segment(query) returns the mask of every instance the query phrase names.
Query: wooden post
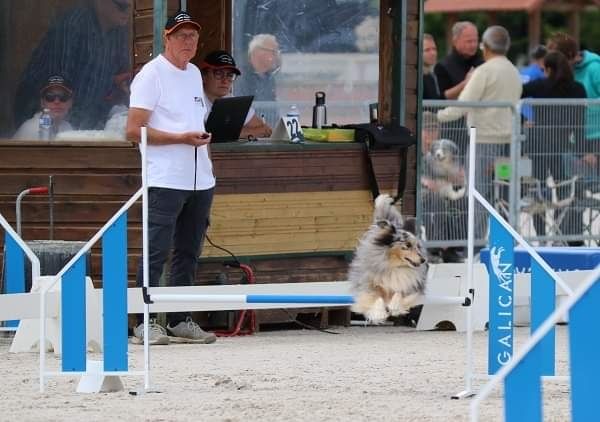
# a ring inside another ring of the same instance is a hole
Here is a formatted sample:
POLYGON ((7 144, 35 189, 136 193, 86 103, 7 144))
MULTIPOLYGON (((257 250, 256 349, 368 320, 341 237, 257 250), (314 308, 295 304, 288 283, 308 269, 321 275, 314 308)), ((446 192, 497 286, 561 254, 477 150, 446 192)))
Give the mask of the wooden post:
POLYGON ((448 12, 446 20, 445 18, 446 27, 445 25, 446 39, 446 53, 450 52, 452 48, 452 28, 454 25, 458 20, 457 14, 453 13, 449 13, 448 12))
POLYGON ((575 39, 578 46, 580 42, 580 35, 581 27, 580 16, 581 4, 578 0, 572 3, 572 9, 569 14, 569 22, 568 24, 569 28, 569 32, 575 39))
POLYGON ((541 42, 541 6, 536 9, 531 11, 528 16, 528 28, 529 50, 542 43, 541 42))
POLYGON ((157 57, 158 55, 162 53, 164 47, 163 42, 163 32, 167 17, 167 2, 164 0, 154 0, 153 23, 153 35, 153 57, 157 57))
POLYGON ((390 123, 392 116, 393 71, 394 59, 394 47, 395 43, 393 39, 393 12, 397 10, 394 6, 394 0, 381 0, 380 5, 380 29, 379 52, 379 88, 378 101, 379 103, 378 116, 380 123, 390 123))

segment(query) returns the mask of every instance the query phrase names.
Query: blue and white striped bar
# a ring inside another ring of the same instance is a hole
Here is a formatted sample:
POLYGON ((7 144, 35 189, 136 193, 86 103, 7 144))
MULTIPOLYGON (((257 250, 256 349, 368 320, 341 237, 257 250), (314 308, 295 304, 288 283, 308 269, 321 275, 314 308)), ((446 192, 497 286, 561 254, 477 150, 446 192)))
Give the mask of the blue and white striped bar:
MULTIPOLYGON (((276 294, 259 294, 257 295, 233 294, 150 294, 151 303, 160 302, 169 302, 173 303, 180 302, 186 303, 195 302, 212 303, 235 304, 258 304, 262 303, 283 304, 310 304, 333 305, 350 305, 354 303, 354 298, 350 295, 324 295, 288 294, 284 295, 276 294)), ((471 301, 466 297, 437 296, 424 296, 420 303, 429 304, 468 305, 471 301)))

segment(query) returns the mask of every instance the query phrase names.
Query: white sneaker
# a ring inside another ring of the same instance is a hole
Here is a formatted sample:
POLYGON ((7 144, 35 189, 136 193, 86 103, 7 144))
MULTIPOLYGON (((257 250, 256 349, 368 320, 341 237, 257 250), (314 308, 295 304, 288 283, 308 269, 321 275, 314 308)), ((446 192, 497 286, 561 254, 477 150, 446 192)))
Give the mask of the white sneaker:
POLYGON ((216 335, 202 330, 200 326, 189 317, 187 317, 186 320, 179 323, 173 327, 167 324, 167 330, 173 335, 169 339, 174 343, 184 343, 207 344, 214 343, 216 340, 216 335))
MULTIPOLYGON (((149 345, 168 345, 170 341, 165 328, 156 323, 156 321, 152 319, 149 323, 149 345)), ((144 324, 142 323, 135 327, 133 331, 134 335, 131 339, 132 344, 144 344, 144 324)))

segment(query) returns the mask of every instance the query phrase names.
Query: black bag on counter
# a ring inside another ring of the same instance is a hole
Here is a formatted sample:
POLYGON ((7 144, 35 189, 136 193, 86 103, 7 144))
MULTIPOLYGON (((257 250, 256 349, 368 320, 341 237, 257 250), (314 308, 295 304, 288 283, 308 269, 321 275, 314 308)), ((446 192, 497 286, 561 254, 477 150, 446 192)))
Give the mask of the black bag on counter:
POLYGON ((355 129, 355 141, 360 142, 365 142, 370 149, 388 148, 396 146, 405 148, 416 144, 416 138, 408 128, 401 126, 385 126, 374 123, 366 123, 362 124, 357 124, 345 125, 344 128, 355 129))
POLYGON ((393 202, 401 201, 406 185, 407 161, 407 151, 409 147, 416 144, 416 138, 408 128, 401 126, 384 126, 374 122, 369 123, 344 125, 344 128, 355 129, 355 141, 364 143, 366 146, 365 151, 367 155, 367 164, 368 168, 370 189, 374 200, 379 194, 379 189, 378 184, 374 170, 371 155, 371 150, 392 149, 399 149, 401 165, 397 186, 397 192, 393 202))

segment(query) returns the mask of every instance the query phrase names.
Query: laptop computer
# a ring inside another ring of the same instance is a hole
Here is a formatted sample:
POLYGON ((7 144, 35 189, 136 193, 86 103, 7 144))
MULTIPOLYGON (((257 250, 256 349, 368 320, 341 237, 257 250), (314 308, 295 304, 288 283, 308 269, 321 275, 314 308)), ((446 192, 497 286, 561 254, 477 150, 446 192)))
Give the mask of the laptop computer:
POLYGON ((229 142, 238 140, 248 112, 253 100, 253 96, 238 96, 236 97, 225 97, 216 99, 213 104, 205 125, 206 131, 212 134, 212 143, 229 142))

